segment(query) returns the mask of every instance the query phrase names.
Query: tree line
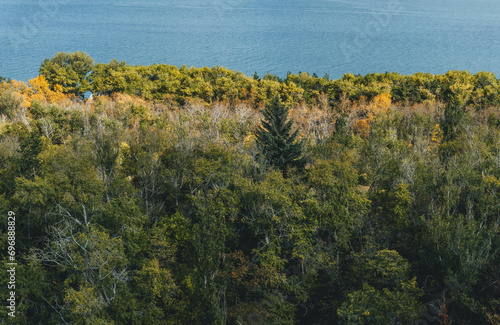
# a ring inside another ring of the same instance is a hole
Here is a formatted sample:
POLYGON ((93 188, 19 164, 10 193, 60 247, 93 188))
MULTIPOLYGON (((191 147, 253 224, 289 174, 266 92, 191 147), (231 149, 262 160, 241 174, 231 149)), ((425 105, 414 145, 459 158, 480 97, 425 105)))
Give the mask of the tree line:
POLYGON ((445 74, 437 75, 426 73, 418 73, 408 76, 395 73, 375 73, 364 75, 345 74, 339 80, 330 80, 327 74, 322 78, 306 73, 294 74, 290 72, 283 79, 269 73, 261 77, 256 74, 247 78, 243 73, 216 66, 212 68, 179 67, 163 64, 156 64, 148 66, 132 66, 115 59, 108 63, 95 63, 91 57, 81 52, 59 53, 52 58, 44 60, 39 73, 44 76, 52 87, 59 84, 63 92, 79 96, 88 91, 98 95, 110 95, 114 93, 125 93, 151 100, 170 101, 183 105, 189 99, 198 98, 208 103, 216 101, 246 101, 256 106, 268 104, 278 95, 289 104, 304 101, 308 104, 317 104, 323 101, 338 101, 344 98, 350 100, 371 99, 380 94, 390 94, 393 101, 414 104, 430 100, 447 101, 448 95, 461 87, 470 88, 471 95, 467 104, 484 107, 500 104, 500 85, 494 74, 487 72, 480 72, 474 75, 464 71, 451 71, 445 74))

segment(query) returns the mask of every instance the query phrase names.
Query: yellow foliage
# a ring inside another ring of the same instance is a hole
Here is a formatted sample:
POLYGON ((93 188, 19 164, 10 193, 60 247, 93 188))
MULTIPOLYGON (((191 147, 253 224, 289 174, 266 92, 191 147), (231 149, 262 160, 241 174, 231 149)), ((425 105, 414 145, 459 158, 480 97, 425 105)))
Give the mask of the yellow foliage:
MULTIPOLYGON (((356 121, 354 125, 354 130, 364 139, 366 139, 370 133, 371 129, 371 124, 376 115, 382 113, 386 113, 392 105, 391 98, 390 94, 385 93, 380 95, 375 96, 369 105, 364 107, 362 111, 364 116, 363 118, 356 121)), ((364 101, 363 99, 359 102, 364 101)))
POLYGON ((59 84, 55 86, 55 91, 51 90, 49 84, 44 76, 39 76, 29 81, 28 85, 21 81, 11 81, 10 83, 4 82, 0 85, 0 92, 10 90, 18 97, 23 107, 30 108, 34 100, 51 103, 60 103, 70 98, 62 93, 62 88, 59 84))
POLYGON ((251 143, 251 142, 255 141, 256 138, 254 134, 248 134, 244 139, 244 143, 247 144, 251 143))
POLYGON ((120 148, 123 150, 128 150, 130 149, 130 145, 127 142, 123 141, 120 144, 120 148))
POLYGON ((62 93, 63 91, 63 86, 58 84, 57 84, 55 85, 54 86, 54 90, 55 92, 59 92, 62 93))
POLYGON ((36 91, 46 92, 48 91, 50 87, 48 82, 44 76, 42 75, 39 76, 35 78, 30 80, 29 81, 29 85, 36 91))
POLYGON ((13 95, 16 96, 23 106, 26 106, 27 102, 27 98, 29 94, 30 90, 30 89, 24 82, 20 81, 13 80, 10 82, 2 82, 0 85, 0 93, 4 92, 5 91, 12 91, 13 95))
POLYGON ((44 76, 42 75, 28 81, 31 88, 30 96, 28 96, 26 105, 25 106, 29 108, 34 100, 37 100, 41 102, 56 103, 60 103, 67 99, 66 95, 62 93, 62 86, 58 85, 54 85, 54 91, 50 89, 50 85, 44 76))
POLYGON ((433 130, 432 135, 431 141, 435 144, 438 145, 440 144, 443 138, 443 133, 441 129, 439 124, 436 124, 433 130))
POLYGON ((372 110, 375 114, 379 112, 386 112, 391 106, 391 98, 390 94, 385 93, 374 97, 372 101, 372 110))

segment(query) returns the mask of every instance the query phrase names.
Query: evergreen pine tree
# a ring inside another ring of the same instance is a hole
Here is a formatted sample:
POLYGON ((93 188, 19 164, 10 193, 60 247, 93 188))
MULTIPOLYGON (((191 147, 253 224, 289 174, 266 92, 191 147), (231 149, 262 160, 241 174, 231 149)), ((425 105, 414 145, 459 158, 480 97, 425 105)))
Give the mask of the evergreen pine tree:
POLYGON ((293 121, 287 121, 288 117, 288 108, 282 103, 277 95, 269 106, 268 104, 263 112, 264 119, 261 122, 261 126, 256 130, 257 143, 259 151, 259 156, 267 162, 280 170, 286 175, 291 166, 300 169, 304 168, 305 162, 302 156, 302 141, 296 141, 299 129, 292 133, 293 121))

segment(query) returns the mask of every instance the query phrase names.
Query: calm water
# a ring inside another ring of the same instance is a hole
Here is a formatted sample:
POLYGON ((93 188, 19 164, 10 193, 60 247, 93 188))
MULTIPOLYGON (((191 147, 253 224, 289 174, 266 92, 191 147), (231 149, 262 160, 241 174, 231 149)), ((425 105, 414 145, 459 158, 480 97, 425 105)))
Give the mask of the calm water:
POLYGON ((453 69, 468 70, 474 73, 485 69, 500 75, 500 1, 496 0, 234 0, 177 0, 113 1, 89 0, 78 4, 69 0, 0 0, 0 75, 25 81, 36 76, 42 60, 60 52, 85 51, 98 62, 109 62, 113 57, 133 65, 161 63, 202 67, 218 65, 241 71, 248 75, 257 71, 261 76, 267 72, 283 76, 288 72, 306 71, 336 78, 347 72, 360 73, 394 71, 405 74, 418 72, 442 73, 453 69))

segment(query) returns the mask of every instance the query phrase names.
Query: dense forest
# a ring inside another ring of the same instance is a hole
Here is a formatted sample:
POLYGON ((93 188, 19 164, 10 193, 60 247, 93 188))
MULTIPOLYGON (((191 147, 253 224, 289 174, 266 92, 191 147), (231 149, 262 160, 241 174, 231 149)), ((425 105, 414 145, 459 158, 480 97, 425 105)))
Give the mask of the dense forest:
POLYGON ((220 67, 191 68, 166 65, 132 66, 116 60, 97 64, 85 52, 59 53, 41 63, 40 75, 27 83, 0 78, 0 254, 5 266, 9 261, 8 212, 15 212, 16 318, 7 315, 8 273, 0 275, 1 323, 30 324, 456 324, 500 324, 500 81, 489 72, 451 71, 442 75, 389 73, 361 75, 347 74, 336 80, 305 73, 289 74, 283 79, 272 74, 250 76, 220 67))

